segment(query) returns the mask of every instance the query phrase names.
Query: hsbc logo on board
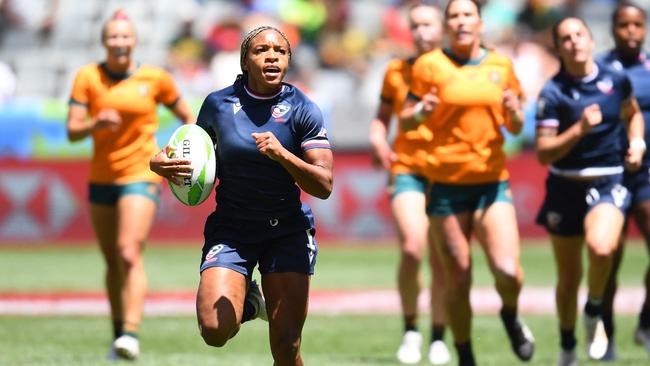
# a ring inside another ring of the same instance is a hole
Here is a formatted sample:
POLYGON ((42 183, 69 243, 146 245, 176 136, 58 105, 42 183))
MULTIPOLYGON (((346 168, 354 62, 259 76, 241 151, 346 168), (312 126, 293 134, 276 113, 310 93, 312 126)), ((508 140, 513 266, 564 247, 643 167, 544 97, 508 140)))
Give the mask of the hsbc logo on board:
POLYGON ((47 239, 52 235, 56 235, 65 229, 73 219, 76 214, 78 205, 74 195, 65 182, 56 175, 44 170, 4 170, 0 176, 0 236, 0 240, 35 239, 47 239))

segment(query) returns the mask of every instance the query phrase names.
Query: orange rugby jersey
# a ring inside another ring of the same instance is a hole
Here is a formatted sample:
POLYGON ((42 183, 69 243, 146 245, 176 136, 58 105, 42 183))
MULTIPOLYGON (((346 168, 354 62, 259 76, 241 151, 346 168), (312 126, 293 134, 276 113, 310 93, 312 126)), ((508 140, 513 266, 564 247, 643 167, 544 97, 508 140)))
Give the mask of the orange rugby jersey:
POLYGON ((522 92, 511 61, 505 56, 490 50, 480 60, 462 65, 455 61, 442 50, 437 50, 420 57, 413 67, 414 78, 411 91, 414 96, 421 97, 435 87, 440 101, 435 111, 423 123, 433 131, 433 138, 429 145, 426 174, 431 181, 450 184, 478 184, 506 180, 509 176, 505 166, 505 154, 502 147, 504 139, 500 128, 509 116, 503 105, 503 90, 510 89, 521 98, 522 92))
MULTIPOLYGON (((421 124, 417 129, 405 132, 400 128, 398 128, 393 144, 393 150, 397 156, 397 161, 392 162, 391 171, 392 174, 404 174, 413 173, 422 174, 426 164, 427 155, 425 150, 427 142, 432 138, 431 133, 426 125, 421 124)), ((402 109, 411 85, 412 78, 411 75, 414 59, 394 59, 389 64, 385 73, 381 94, 382 101, 391 104, 395 115, 398 115, 402 109)))
POLYGON ((159 182, 161 178, 149 170, 149 161, 158 149, 154 134, 158 127, 157 104, 161 103, 171 107, 179 100, 179 94, 170 75, 161 68, 145 65, 140 66, 127 78, 120 80, 112 79, 100 64, 91 64, 80 69, 76 75, 69 103, 88 107, 89 115, 93 117, 103 108, 113 108, 120 113, 122 124, 118 130, 100 129, 93 132, 93 154, 89 181, 93 183, 126 183, 138 181, 159 182))

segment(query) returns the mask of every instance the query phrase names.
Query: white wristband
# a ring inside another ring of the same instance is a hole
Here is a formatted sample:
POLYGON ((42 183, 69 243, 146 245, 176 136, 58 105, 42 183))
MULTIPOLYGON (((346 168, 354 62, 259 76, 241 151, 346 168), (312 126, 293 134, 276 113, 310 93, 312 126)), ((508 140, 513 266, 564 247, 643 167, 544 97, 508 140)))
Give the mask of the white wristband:
POLYGON ((421 101, 416 104, 415 105, 413 110, 414 114, 413 117, 416 122, 421 122, 424 118, 425 120, 426 116, 424 112, 424 105, 421 101))
POLYGON ((635 137, 630 140, 629 145, 630 148, 645 151, 646 149, 646 143, 644 139, 640 137, 635 137))

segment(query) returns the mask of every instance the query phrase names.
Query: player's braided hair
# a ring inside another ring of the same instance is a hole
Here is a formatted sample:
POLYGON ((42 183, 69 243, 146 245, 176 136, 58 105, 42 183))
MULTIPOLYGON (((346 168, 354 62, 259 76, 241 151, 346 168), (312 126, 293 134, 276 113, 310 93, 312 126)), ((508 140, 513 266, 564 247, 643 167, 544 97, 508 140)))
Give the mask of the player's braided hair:
POLYGON ((247 71, 244 71, 244 64, 246 56, 248 52, 251 40, 264 31, 268 30, 272 30, 278 33, 286 42, 288 46, 288 52, 289 61, 290 63, 292 54, 291 50, 291 46, 287 36, 283 32, 277 28, 272 26, 264 25, 266 26, 260 26, 254 29, 247 33, 243 40, 241 44, 240 55, 240 66, 245 76, 247 71))

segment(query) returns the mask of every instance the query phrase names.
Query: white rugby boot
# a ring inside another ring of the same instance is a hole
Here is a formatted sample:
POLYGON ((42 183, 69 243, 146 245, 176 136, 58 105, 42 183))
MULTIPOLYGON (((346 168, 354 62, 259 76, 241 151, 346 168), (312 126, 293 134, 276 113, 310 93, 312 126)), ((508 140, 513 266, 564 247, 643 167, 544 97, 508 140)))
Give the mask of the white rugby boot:
POLYGON ((138 358, 140 352, 139 341, 137 338, 127 334, 125 334, 117 338, 113 343, 113 348, 115 351, 115 353, 119 358, 129 360, 134 360, 138 358))
POLYGON ((410 330, 404 333, 401 345, 399 347, 396 355, 399 362, 403 364, 416 364, 421 360, 421 356, 422 336, 419 332, 410 330))
POLYGON ((443 365, 449 363, 451 356, 449 351, 443 340, 438 340, 431 343, 429 350, 428 357, 429 362, 433 365, 443 365))
POLYGON ((635 342, 636 344, 644 346, 649 356, 650 356, 650 328, 643 328, 639 326, 638 326, 635 331, 634 336, 635 342))
POLYGON ((557 364, 557 366, 578 366, 578 360, 577 355, 575 349, 569 350, 567 350, 561 349, 557 364))
POLYGON ((592 317, 585 314, 584 313, 583 320, 585 331, 585 335, 586 349, 588 357, 593 360, 601 360, 606 354, 608 346, 608 338, 604 329, 603 323, 600 317, 592 317))

